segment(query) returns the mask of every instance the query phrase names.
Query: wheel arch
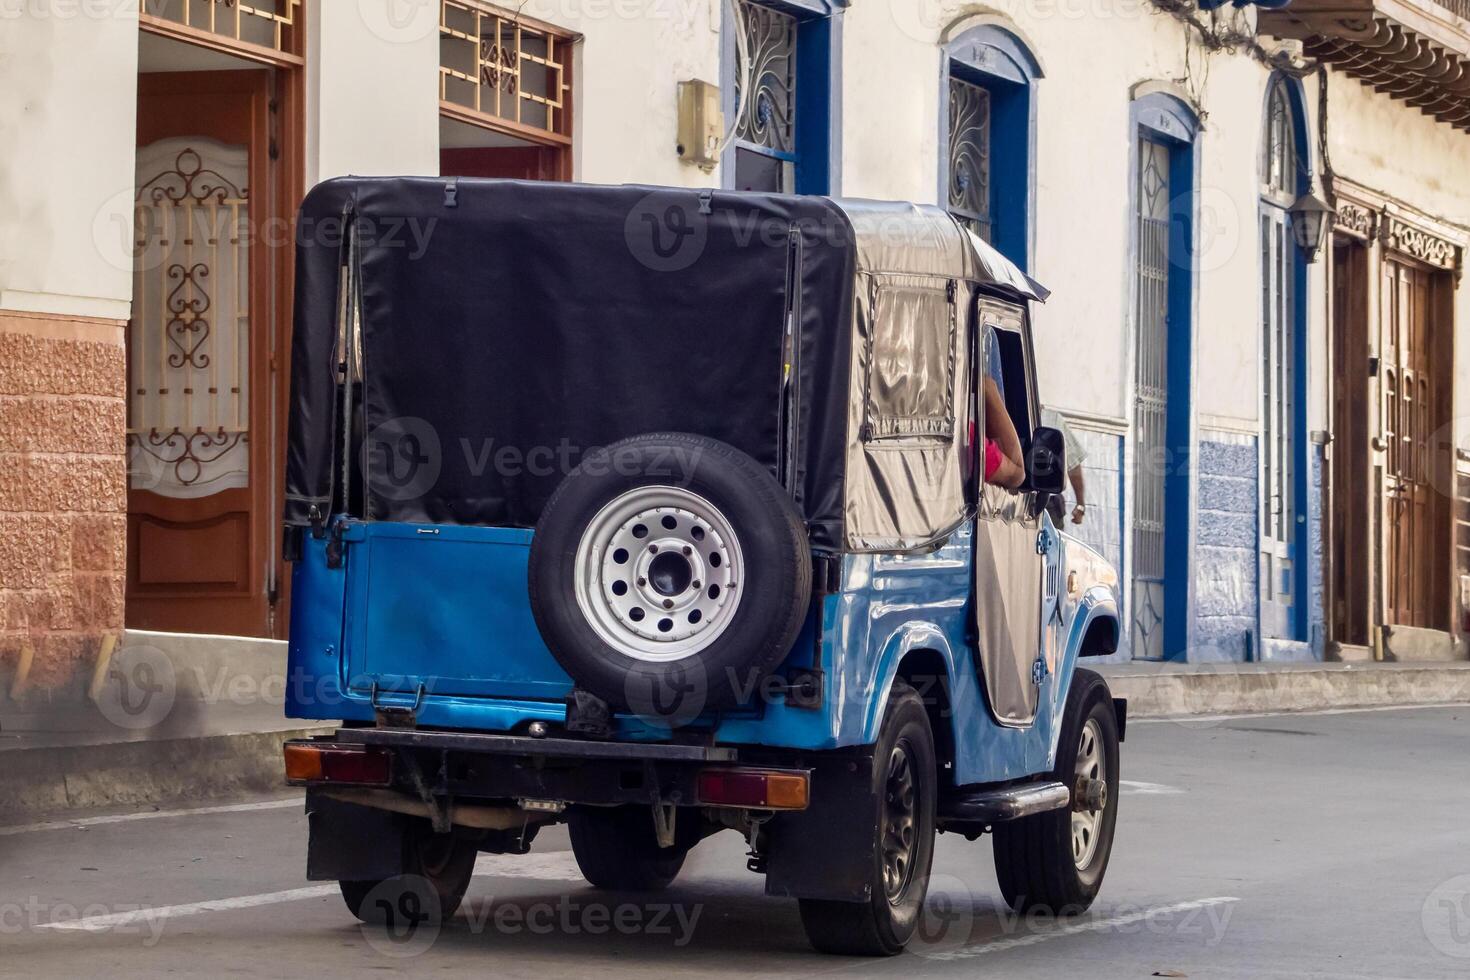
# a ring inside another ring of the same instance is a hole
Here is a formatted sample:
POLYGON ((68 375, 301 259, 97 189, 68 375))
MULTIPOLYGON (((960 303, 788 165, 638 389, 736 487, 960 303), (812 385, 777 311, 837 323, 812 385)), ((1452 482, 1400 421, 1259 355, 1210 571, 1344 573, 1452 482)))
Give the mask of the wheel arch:
POLYGON ((903 680, 916 690, 924 701, 934 735, 936 754, 940 765, 954 762, 956 749, 954 704, 955 682, 953 650, 945 635, 937 626, 927 623, 911 623, 896 633, 886 646, 877 675, 878 680, 864 720, 862 738, 864 745, 877 742, 895 680, 903 680))

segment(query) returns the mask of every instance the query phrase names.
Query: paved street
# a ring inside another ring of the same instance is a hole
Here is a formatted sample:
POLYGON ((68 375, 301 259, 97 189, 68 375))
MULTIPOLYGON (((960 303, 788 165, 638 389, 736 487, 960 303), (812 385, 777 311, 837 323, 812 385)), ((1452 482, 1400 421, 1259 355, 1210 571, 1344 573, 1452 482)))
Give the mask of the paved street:
POLYGON ((1470 789, 1466 781, 1470 708, 1447 708, 1132 724, 1124 750, 1124 792, 1117 843, 1103 894, 1089 917, 1057 923, 1016 921, 1004 911, 992 871, 989 842, 941 836, 935 870, 942 895, 929 924, 932 940, 894 961, 854 961, 817 956, 805 944, 794 903, 763 897, 759 878, 745 871, 740 839, 729 833, 703 843, 672 891, 653 897, 599 895, 582 884, 560 832, 546 835, 529 858, 482 857, 465 909, 439 935, 397 939, 354 923, 331 885, 304 881, 305 822, 297 800, 268 800, 186 815, 130 815, 75 827, 0 829, 0 976, 140 976, 162 974, 330 977, 369 970, 543 978, 569 976, 798 976, 850 972, 867 976, 1024 977, 1463 977, 1470 973, 1470 789))

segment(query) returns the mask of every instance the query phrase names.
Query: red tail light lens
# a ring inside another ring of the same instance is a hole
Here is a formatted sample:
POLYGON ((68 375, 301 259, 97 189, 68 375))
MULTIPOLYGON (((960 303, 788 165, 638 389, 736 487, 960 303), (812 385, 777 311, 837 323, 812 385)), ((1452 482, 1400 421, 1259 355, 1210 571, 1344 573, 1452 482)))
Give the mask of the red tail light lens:
POLYGON ((699 800, 703 805, 778 810, 803 810, 809 805, 809 776, 807 772, 739 769, 716 769, 700 772, 698 779, 699 800))
POLYGON ((283 749, 287 782, 296 783, 318 782, 387 785, 391 779, 391 756, 386 750, 367 746, 350 746, 302 742, 287 743, 283 749))

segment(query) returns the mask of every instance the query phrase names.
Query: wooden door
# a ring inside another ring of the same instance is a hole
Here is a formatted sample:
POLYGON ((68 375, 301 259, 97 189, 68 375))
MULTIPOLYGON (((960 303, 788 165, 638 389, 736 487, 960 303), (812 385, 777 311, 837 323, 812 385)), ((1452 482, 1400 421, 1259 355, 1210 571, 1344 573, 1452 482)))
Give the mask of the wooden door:
POLYGON ((1439 274, 1410 262, 1384 258, 1381 298, 1382 332, 1382 431, 1385 448, 1386 621, 1391 624, 1446 630, 1448 552, 1440 546, 1448 539, 1444 498, 1435 485, 1443 462, 1438 458, 1448 390, 1442 370, 1446 358, 1435 358, 1444 337, 1438 300, 1439 274))
POLYGON ((1332 468, 1332 532, 1330 536, 1332 588, 1332 638, 1344 644, 1365 645, 1369 643, 1370 579, 1370 503, 1372 499, 1369 457, 1369 290, 1367 246, 1345 236, 1337 236, 1332 248, 1332 320, 1334 359, 1332 468))
POLYGON ((283 196, 271 183, 269 70, 143 74, 139 79, 136 244, 133 314, 128 330, 129 458, 127 623, 136 628, 247 635, 270 634, 274 571, 268 541, 274 468, 271 364, 274 289, 268 231, 282 228, 270 206, 283 196))

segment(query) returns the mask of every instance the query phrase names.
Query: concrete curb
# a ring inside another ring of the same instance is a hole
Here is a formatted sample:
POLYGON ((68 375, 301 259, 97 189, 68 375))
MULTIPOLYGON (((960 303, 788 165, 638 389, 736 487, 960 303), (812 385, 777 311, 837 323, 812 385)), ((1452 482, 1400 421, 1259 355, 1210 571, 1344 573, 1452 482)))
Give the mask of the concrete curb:
POLYGON ((1470 704, 1470 664, 1461 663, 1415 664, 1210 665, 1189 666, 1137 665, 1103 665, 1098 670, 1106 677, 1115 697, 1128 698, 1130 717, 1159 718, 1420 705, 1470 704))
POLYGON ((234 799, 255 794, 281 791, 285 787, 281 747, 283 740, 333 731, 331 726, 78 745, 12 748, 0 753, 0 824, 22 823, 44 815, 105 807, 156 804, 174 805, 234 799))

